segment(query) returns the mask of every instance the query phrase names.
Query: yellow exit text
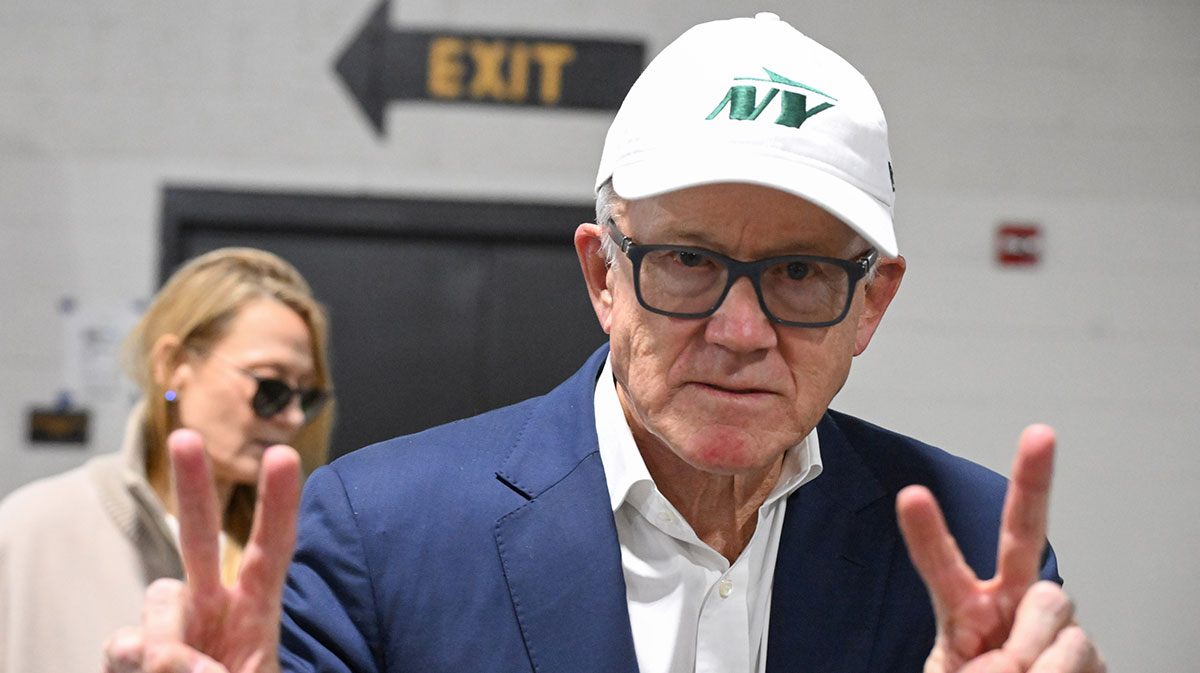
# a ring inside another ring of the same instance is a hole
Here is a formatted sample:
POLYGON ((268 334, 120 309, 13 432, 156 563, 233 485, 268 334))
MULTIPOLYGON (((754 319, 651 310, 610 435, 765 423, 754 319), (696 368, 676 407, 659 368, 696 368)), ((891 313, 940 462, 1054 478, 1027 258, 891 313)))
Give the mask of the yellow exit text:
POLYGON ((430 39, 427 86, 430 97, 438 99, 468 99, 518 103, 535 102, 545 105, 555 105, 561 100, 564 68, 576 58, 576 49, 570 43, 467 39, 447 36, 437 36, 430 39), (531 102, 531 85, 535 69, 538 75, 536 97, 531 102), (468 64, 472 66, 468 77, 468 64))

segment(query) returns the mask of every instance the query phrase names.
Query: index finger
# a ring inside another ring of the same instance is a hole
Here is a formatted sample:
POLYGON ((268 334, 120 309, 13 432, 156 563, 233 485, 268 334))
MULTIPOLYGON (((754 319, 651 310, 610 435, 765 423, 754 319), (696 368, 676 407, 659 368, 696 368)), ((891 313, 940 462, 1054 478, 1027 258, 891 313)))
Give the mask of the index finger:
POLYGON ((187 580, 194 596, 205 596, 220 587, 219 536, 221 521, 202 439, 194 430, 180 429, 170 433, 167 442, 174 470, 181 557, 187 580))
POLYGON ((896 505, 898 523, 914 567, 926 585, 939 618, 949 609, 960 604, 973 594, 977 578, 965 560, 931 492, 926 487, 913 485, 903 489, 897 494, 896 505))
POLYGON ((1055 440, 1054 431, 1047 425, 1031 425, 1022 432, 1005 501, 997 558, 997 579, 1002 586, 1023 590, 1038 578, 1045 547, 1050 490, 1052 477, 1055 440))

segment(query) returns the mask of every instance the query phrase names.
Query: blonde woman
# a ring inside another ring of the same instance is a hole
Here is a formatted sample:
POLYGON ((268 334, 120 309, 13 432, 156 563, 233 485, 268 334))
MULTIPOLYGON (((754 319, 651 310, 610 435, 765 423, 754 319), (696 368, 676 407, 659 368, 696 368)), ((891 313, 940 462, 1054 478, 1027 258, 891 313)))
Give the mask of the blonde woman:
POLYGON ((332 424, 331 385, 326 353, 327 317, 296 268, 271 253, 242 247, 212 251, 185 264, 164 285, 127 339, 123 356, 127 372, 139 385, 144 395, 130 415, 120 451, 94 458, 77 469, 26 485, 0 503, 0 673, 67 673, 99 670, 103 641, 119 626, 139 622, 144 589, 157 577, 183 577, 177 542, 176 506, 166 443, 169 432, 182 426, 198 431, 204 440, 218 500, 224 511, 221 550, 222 576, 227 582, 234 578, 250 528, 258 469, 265 448, 283 442, 296 447, 307 472, 324 461, 332 424))

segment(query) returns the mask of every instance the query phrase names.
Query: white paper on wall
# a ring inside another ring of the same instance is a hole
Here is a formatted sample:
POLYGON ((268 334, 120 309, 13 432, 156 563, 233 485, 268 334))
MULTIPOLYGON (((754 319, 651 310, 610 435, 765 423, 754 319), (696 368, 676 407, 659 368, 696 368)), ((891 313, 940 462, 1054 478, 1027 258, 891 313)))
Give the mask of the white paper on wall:
POLYGON ((59 404, 66 407, 83 406, 120 398, 130 400, 138 396, 137 388, 121 370, 120 353, 123 340, 140 316, 145 302, 133 300, 108 306, 86 306, 71 297, 64 297, 60 302, 60 314, 62 318, 62 383, 59 404))

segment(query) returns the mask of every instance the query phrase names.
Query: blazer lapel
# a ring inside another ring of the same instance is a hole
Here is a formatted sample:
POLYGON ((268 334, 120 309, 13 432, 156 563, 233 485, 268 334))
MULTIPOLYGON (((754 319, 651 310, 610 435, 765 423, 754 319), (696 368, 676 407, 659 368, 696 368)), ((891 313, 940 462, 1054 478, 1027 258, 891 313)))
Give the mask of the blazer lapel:
POLYGON ((788 500, 774 580, 768 640, 768 672, 777 673, 788 671, 820 671, 824 673, 860 673, 867 670, 897 539, 894 511, 885 491, 828 414, 818 427, 823 474, 788 500))
POLYGON ((595 380, 608 348, 601 348, 578 373, 543 399, 496 477, 529 501, 497 520, 495 538, 513 606, 534 671, 551 673, 631 672, 637 670, 617 536, 596 437, 593 404, 595 380))

